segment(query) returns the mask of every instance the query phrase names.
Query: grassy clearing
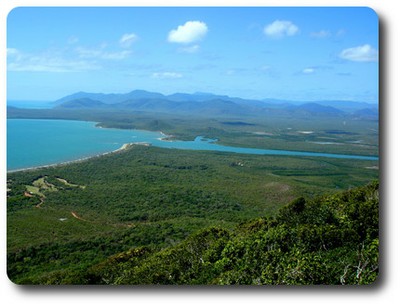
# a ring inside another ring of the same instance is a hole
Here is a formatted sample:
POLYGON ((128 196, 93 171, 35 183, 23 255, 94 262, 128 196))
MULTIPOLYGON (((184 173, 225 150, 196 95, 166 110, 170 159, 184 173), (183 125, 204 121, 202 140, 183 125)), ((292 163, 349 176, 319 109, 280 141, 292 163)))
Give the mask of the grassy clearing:
POLYGON ((64 184, 65 186, 72 187, 78 187, 84 189, 86 188, 86 186, 76 185, 78 184, 73 184, 62 178, 57 178, 59 177, 55 178, 60 182, 64 184))
POLYGON ((44 195, 41 191, 40 193, 40 188, 35 186, 27 185, 26 186, 26 191, 31 195, 36 195, 40 197, 44 197, 44 195))

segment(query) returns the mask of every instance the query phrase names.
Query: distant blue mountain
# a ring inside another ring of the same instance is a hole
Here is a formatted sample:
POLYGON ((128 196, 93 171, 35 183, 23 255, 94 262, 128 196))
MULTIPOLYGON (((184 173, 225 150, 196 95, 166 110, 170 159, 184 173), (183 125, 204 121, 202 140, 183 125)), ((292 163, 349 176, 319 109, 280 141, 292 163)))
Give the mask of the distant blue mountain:
POLYGON ((291 105, 286 107, 285 109, 292 111, 308 113, 309 114, 319 114, 324 113, 322 114, 339 115, 343 115, 345 112, 339 109, 335 108, 331 106, 322 105, 317 103, 304 103, 306 104, 296 105, 291 105))
POLYGON ((353 116, 358 117, 365 119, 375 119, 379 117, 379 112, 378 108, 364 108, 366 109, 361 109, 354 112, 353 115, 353 116))
POLYGON ((135 99, 144 99, 142 98, 150 99, 165 98, 165 96, 159 93, 155 93, 142 90, 135 90, 125 94, 117 94, 111 93, 113 94, 94 93, 80 92, 72 94, 55 101, 54 104, 59 105, 65 102, 78 99, 87 98, 107 104, 114 104, 123 102, 128 100, 135 99))
POLYGON ((56 107, 59 108, 75 109, 82 108, 103 108, 108 106, 108 105, 102 102, 88 98, 77 98, 79 99, 75 99, 64 102, 56 107))
POLYGON ((295 101, 291 100, 271 99, 263 99, 262 101, 269 104, 274 105, 301 105, 309 103, 316 103, 320 105, 326 106, 330 106, 344 111, 349 112, 369 108, 374 108, 378 109, 378 104, 346 100, 328 100, 306 101, 295 101))
POLYGON ((210 93, 196 93, 192 94, 184 93, 177 93, 169 95, 164 95, 160 93, 141 90, 136 90, 123 94, 111 94, 79 92, 62 98, 54 102, 54 106, 60 109, 77 109, 81 108, 114 109, 137 111, 158 112, 180 114, 196 113, 206 115, 246 115, 257 114, 311 116, 337 116, 352 115, 360 117, 365 117, 369 119, 378 118, 378 105, 370 104, 364 102, 346 101, 319 101, 305 102, 271 99, 257 100, 249 99, 245 99, 223 95, 217 95, 210 93))

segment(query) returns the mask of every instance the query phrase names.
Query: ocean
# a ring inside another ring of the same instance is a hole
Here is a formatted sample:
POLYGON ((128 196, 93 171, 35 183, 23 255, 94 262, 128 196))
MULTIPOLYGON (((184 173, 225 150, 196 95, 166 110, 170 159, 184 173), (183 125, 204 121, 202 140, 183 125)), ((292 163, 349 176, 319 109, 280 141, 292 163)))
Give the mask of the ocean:
POLYGON ((139 142, 146 142, 158 137, 162 137, 161 133, 155 132, 114 129, 105 129, 96 127, 96 123, 92 122, 65 120, 18 119, 7 119, 7 171, 71 161, 96 155, 116 150, 126 143, 139 142))

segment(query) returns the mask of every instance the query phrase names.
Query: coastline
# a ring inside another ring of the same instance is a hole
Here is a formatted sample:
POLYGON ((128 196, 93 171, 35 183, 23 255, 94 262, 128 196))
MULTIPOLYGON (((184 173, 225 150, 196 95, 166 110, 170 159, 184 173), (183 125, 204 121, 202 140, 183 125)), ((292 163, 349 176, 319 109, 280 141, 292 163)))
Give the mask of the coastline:
POLYGON ((142 143, 136 142, 138 143, 132 142, 134 143, 125 143, 119 148, 112 151, 102 153, 91 156, 81 158, 73 160, 56 163, 45 165, 30 167, 19 169, 11 170, 7 170, 7 173, 12 173, 26 171, 34 170, 43 169, 60 166, 65 165, 82 162, 93 158, 96 158, 124 151, 128 149, 134 145, 150 145, 147 143, 142 143))
MULTIPOLYGON (((186 149, 190 146, 190 142, 196 142, 197 144, 195 147, 196 150, 205 150, 220 151, 243 154, 258 154, 277 155, 300 156, 325 157, 330 158, 337 158, 358 159, 375 161, 379 161, 379 156, 369 156, 326 153, 299 151, 291 151, 271 149, 263 149, 240 147, 233 147, 215 144, 212 148, 208 147, 204 148, 198 146, 199 142, 213 143, 219 140, 217 139, 205 139, 201 136, 197 136, 194 141, 188 141, 189 145, 180 146, 184 141, 178 139, 173 135, 168 135, 161 131, 157 131, 158 135, 151 139, 145 138, 143 139, 151 142, 141 141, 143 142, 130 142, 132 138, 126 139, 127 143, 125 143, 120 147, 114 150, 101 153, 93 153, 93 155, 85 156, 81 158, 57 162, 50 164, 40 165, 9 170, 7 168, 7 173, 12 173, 24 171, 31 171, 39 169, 43 169, 65 165, 85 161, 90 159, 120 152, 129 148, 134 145, 152 146, 152 140, 156 139, 159 141, 172 143, 177 142, 178 146, 171 145, 171 148, 182 149, 186 149)), ((135 131, 143 131, 150 132, 152 131, 140 130, 135 131)), ((102 128, 104 127, 95 126, 95 128, 102 128)), ((157 146, 157 142, 153 144, 157 146)))
MULTIPOLYGON (((13 173, 17 172, 34 170, 60 166, 84 161, 88 160, 92 158, 100 157, 105 155, 117 153, 121 151, 125 150, 134 145, 138 145, 151 146, 151 143, 145 142, 128 142, 130 143, 125 143, 119 148, 112 151, 109 151, 102 153, 76 159, 58 162, 55 163, 36 166, 21 168, 20 169, 6 170, 6 173, 13 173)), ((99 122, 93 121, 83 121, 93 123, 95 128, 102 129, 112 129, 121 130, 116 128, 110 128, 99 125, 99 122)), ((156 131, 163 136, 157 139, 164 141, 168 141, 168 138, 175 137, 172 135, 168 135, 161 131, 156 131)), ((78 121, 82 121, 80 120, 56 119, 49 119, 52 120, 57 120, 78 121)), ((47 118, 42 120, 48 120, 47 118)), ((39 119, 33 119, 36 120, 41 120, 39 119)), ((19 119, 18 117, 14 119, 19 119)), ((137 131, 142 131, 141 129, 137 131)), ((135 130, 137 129, 132 129, 135 130)))
POLYGON ((157 139, 157 140, 169 142, 172 142, 175 137, 174 135, 170 135, 163 133, 165 132, 159 131, 158 132, 163 136, 158 138, 157 139))

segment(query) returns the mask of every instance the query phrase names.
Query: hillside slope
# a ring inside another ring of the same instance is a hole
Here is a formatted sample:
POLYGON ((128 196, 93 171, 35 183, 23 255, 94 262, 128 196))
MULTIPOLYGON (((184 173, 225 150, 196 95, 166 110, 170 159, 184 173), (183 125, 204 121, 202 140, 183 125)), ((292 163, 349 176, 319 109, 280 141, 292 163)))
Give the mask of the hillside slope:
POLYGON ((104 274, 111 265, 114 271, 111 283, 141 284, 145 283, 170 284, 369 284, 376 280, 378 272, 378 211, 379 199, 378 182, 368 186, 308 201, 300 198, 281 209, 277 217, 273 219, 260 219, 240 225, 233 233, 216 227, 204 230, 176 246, 146 257, 139 253, 144 259, 136 255, 121 254, 93 269, 94 273, 104 274))
POLYGON ((112 284, 216 284, 220 285, 235 284, 260 285, 268 284, 273 285, 281 284, 290 285, 332 284, 336 285, 359 284, 370 284, 377 280, 379 265, 379 184, 374 182, 366 186, 309 200, 298 198, 280 210, 275 218, 260 218, 241 224, 231 231, 221 228, 213 227, 202 230, 177 245, 157 251, 147 247, 140 247, 111 256, 105 261, 91 267, 82 275, 75 275, 73 270, 40 280, 45 283, 61 283, 112 284))

